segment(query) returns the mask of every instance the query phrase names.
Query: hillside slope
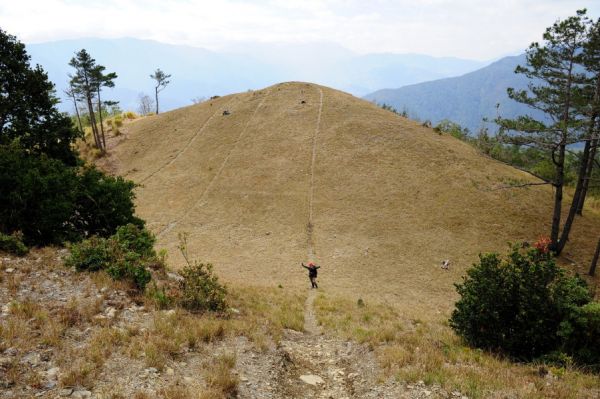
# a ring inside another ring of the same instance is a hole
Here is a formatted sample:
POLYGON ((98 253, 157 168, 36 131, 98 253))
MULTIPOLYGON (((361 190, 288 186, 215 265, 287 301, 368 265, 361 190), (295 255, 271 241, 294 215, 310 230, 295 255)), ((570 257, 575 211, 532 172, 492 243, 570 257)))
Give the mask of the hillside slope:
POLYGON ((494 119, 498 113, 505 117, 511 118, 520 115, 527 114, 542 118, 540 114, 521 104, 509 99, 506 92, 507 87, 522 89, 527 87, 528 79, 522 75, 514 74, 517 65, 525 65, 525 55, 501 58, 488 66, 462 76, 443 79, 406 86, 396 89, 384 89, 365 96, 367 100, 391 105, 401 111, 406 109, 410 117, 425 120, 430 120, 434 125, 444 119, 449 119, 469 128, 474 134, 482 127, 487 127, 493 131, 497 129, 493 123, 483 123, 483 118, 494 119))
MULTIPOLYGON (((189 253, 213 264, 226 281, 272 286, 305 287, 308 283, 300 264, 314 251, 314 260, 323 267, 319 276, 322 288, 354 298, 371 298, 403 305, 407 311, 447 314, 454 297, 454 284, 482 251, 505 250, 507 240, 534 240, 549 229, 552 194, 550 187, 502 188, 516 181, 532 181, 532 176, 485 157, 466 144, 336 90, 307 83, 283 83, 261 90, 233 95, 133 122, 114 145, 108 160, 113 170, 141 184, 137 192, 138 211, 159 238, 159 246, 167 248, 173 264, 180 260, 177 253, 178 233, 189 232, 189 253), (441 271, 438 264, 445 258, 453 261, 450 271, 441 271)), ((593 239, 600 234, 599 218, 588 215, 577 220, 567 255, 578 263, 582 272, 591 257, 593 239)))

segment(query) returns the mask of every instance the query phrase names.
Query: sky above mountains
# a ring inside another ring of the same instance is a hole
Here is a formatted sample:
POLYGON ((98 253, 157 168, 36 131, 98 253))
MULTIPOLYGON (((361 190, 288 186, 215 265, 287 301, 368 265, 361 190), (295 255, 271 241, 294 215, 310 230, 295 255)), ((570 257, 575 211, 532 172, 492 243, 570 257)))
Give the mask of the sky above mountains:
POLYGON ((558 19, 573 15, 578 8, 587 8, 591 17, 600 17, 600 0, 505 0, 501 1, 463 0, 237 0, 202 1, 196 0, 0 0, 0 27, 27 43, 34 43, 88 37, 116 38, 125 36, 207 48, 215 50, 243 46, 249 43, 335 43, 360 54, 389 52, 398 53, 415 53, 485 60, 522 52, 531 42, 539 40, 545 28, 558 19))

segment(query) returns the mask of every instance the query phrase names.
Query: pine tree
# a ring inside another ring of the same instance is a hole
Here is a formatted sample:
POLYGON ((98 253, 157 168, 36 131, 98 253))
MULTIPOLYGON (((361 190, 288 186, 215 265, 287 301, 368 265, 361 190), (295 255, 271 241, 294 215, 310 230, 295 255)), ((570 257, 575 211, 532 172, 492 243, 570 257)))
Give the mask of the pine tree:
POLYGON ((514 144, 533 146, 548 153, 554 165, 554 177, 551 182, 555 189, 554 206, 551 231, 551 249, 558 253, 563 249, 571 227, 566 225, 562 236, 565 240, 559 240, 563 194, 563 189, 565 182, 565 164, 567 147, 582 140, 586 124, 584 108, 587 103, 585 86, 590 82, 583 68, 583 47, 588 37, 587 27, 589 23, 585 10, 579 10, 575 16, 557 22, 547 29, 543 36, 544 44, 533 43, 526 52, 527 66, 518 66, 514 72, 523 74, 531 80, 527 90, 517 91, 509 87, 508 94, 510 98, 542 112, 547 116, 548 121, 537 120, 527 115, 512 120, 499 117, 496 121, 500 127, 500 134, 503 139, 514 144))
POLYGON ((149 76, 156 81, 155 92, 156 114, 160 113, 159 112, 159 108, 158 93, 162 91, 170 82, 168 79, 172 76, 169 74, 165 74, 161 69, 157 68, 154 74, 149 76))

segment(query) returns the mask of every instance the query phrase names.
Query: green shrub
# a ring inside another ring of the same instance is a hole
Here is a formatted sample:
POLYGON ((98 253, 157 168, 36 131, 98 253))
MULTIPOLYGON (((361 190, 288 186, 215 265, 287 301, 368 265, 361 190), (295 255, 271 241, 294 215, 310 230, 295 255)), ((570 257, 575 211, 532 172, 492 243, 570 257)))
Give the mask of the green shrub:
POLYGON ((191 311, 199 312, 208 311, 223 311, 227 308, 225 298, 227 291, 225 287, 219 283, 218 278, 213 271, 213 267, 210 263, 206 264, 195 262, 184 267, 181 273, 183 280, 180 281, 180 302, 181 306, 191 311))
POLYGON ((85 167, 70 167, 60 161, 51 159, 44 155, 33 155, 14 143, 8 146, 0 146, 0 225, 0 232, 7 233, 21 230, 25 244, 61 244, 68 241, 74 242, 91 235, 109 236, 115 232, 118 226, 133 223, 143 227, 143 221, 134 215, 134 192, 135 184, 120 177, 111 177, 93 168, 85 167))
POLYGON ((212 264, 206 264, 190 261, 187 251, 187 234, 179 234, 180 243, 179 248, 187 264, 183 269, 181 273, 182 279, 179 284, 179 302, 181 306, 191 311, 198 312, 211 311, 215 312, 227 310, 226 298, 227 288, 218 281, 218 277, 214 274, 212 264))
POLYGON ((137 289, 144 290, 146 286, 151 280, 151 274, 147 267, 163 262, 157 256, 152 246, 155 240, 151 233, 132 224, 128 224, 119 228, 115 234, 107 239, 99 237, 92 237, 76 244, 71 245, 71 255, 66 261, 67 265, 75 268, 79 271, 94 271, 105 270, 113 279, 130 281, 137 289))
POLYGON ((106 270, 111 277, 116 280, 128 280, 132 282, 138 290, 144 290, 147 284, 151 281, 151 276, 142 257, 138 254, 133 252, 125 252, 125 254, 114 261, 106 270))
POLYGON ((70 267, 74 267, 78 271, 90 271, 90 272, 102 270, 108 268, 115 260, 116 256, 109 240, 98 237, 91 237, 91 238, 70 246, 70 256, 66 259, 65 264, 70 267))
POLYGON ((559 334, 564 338, 564 342, 562 350, 572 355, 576 362, 581 364, 590 365, 596 370, 600 370, 600 303, 596 302, 591 302, 574 309, 569 318, 561 323, 559 334))
POLYGON ((126 225, 119 227, 114 235, 114 239, 123 250, 133 252, 145 257, 149 257, 156 256, 156 253, 154 249, 155 239, 154 235, 149 231, 131 223, 126 225))
POLYGON ((132 223, 139 227, 143 227, 144 222, 135 216, 134 193, 135 183, 126 180, 119 176, 115 177, 109 176, 92 167, 93 168, 83 168, 78 175, 78 185, 76 193, 76 215, 73 222, 79 232, 85 232, 86 236, 96 235, 107 237, 115 233, 118 227, 132 223))
POLYGON ((0 233, 0 251, 4 251, 8 253, 20 256, 27 254, 28 250, 27 246, 23 243, 22 238, 22 234, 18 233, 14 233, 10 235, 0 233))
POLYGON ((114 119, 114 124, 117 128, 122 126, 123 125, 123 121, 121 117, 120 116, 116 116, 114 119))
POLYGON ((175 299, 166 291, 164 287, 158 287, 154 281, 152 285, 147 291, 147 295, 154 303, 157 308, 162 309, 167 309, 171 308, 175 299))
POLYGON ((560 348, 564 341, 559 332, 565 330, 563 334, 569 335, 563 322, 572 318, 575 311, 591 299, 583 280, 576 277, 567 277, 557 265, 550 254, 545 254, 537 249, 519 250, 520 246, 514 246, 506 259, 502 260, 498 254, 490 254, 480 255, 480 261, 469 270, 462 283, 456 285, 460 298, 450 320, 451 327, 472 346, 505 353, 516 358, 529 360, 560 348))

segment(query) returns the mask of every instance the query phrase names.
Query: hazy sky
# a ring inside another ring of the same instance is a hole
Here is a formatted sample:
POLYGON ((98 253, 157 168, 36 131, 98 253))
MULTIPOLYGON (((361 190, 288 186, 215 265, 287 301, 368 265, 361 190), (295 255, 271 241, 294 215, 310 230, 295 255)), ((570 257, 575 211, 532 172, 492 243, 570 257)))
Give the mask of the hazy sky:
POLYGON ((360 53, 382 52, 419 53, 441 56, 452 56, 484 60, 522 51, 532 41, 539 40, 544 29, 557 19, 573 15, 578 8, 587 8, 591 17, 600 17, 600 0, 248 0, 37 0, 0 0, 0 27, 27 43, 41 42, 68 38, 95 37, 113 38, 126 36, 216 49, 238 42, 333 42, 360 53))

